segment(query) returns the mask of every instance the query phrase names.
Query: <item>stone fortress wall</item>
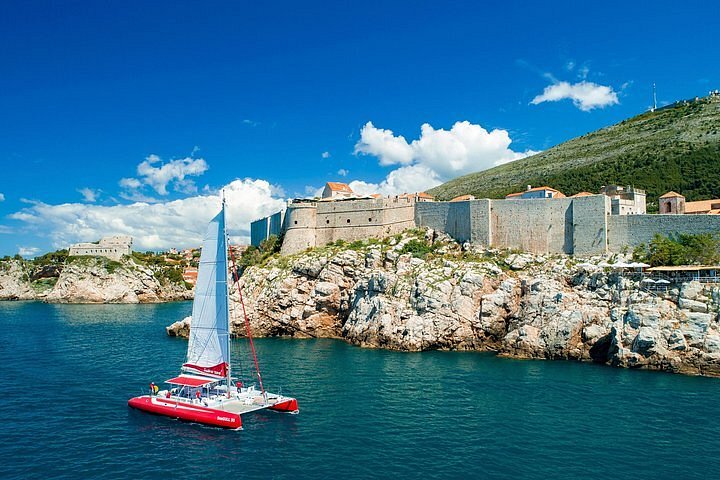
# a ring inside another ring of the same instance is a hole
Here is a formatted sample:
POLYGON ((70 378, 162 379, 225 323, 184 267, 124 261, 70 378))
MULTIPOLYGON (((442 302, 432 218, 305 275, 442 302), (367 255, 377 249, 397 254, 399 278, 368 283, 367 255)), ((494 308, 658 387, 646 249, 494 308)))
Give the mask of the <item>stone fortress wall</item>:
POLYGON ((458 241, 500 248, 511 248, 536 253, 563 253, 583 256, 618 252, 652 240, 655 234, 670 235, 680 233, 720 233, 720 215, 654 214, 612 215, 611 199, 605 195, 589 195, 580 197, 536 199, 482 199, 452 202, 417 202, 412 198, 353 199, 326 202, 320 201, 297 201, 290 204, 285 215, 282 231, 284 235, 281 254, 291 254, 339 240, 351 241, 385 237, 413 227, 428 227, 448 234, 458 241))
POLYGON ((75 244, 69 247, 68 256, 102 256, 117 261, 121 259, 123 255, 130 255, 132 252, 132 237, 128 236, 103 237, 98 243, 81 243, 75 244))
POLYGON ((416 205, 416 225, 446 232, 460 242, 467 242, 501 248, 512 248, 535 253, 597 254, 607 252, 607 227, 606 220, 610 207, 610 199, 602 194, 575 198, 493 200, 485 199, 457 202, 429 202, 416 205))
POLYGON ((415 202, 413 198, 392 197, 388 198, 324 201, 293 202, 288 206, 283 225, 284 235, 281 254, 292 254, 315 246, 324 245, 338 240, 351 241, 385 237, 399 233, 406 229, 415 227, 415 202))

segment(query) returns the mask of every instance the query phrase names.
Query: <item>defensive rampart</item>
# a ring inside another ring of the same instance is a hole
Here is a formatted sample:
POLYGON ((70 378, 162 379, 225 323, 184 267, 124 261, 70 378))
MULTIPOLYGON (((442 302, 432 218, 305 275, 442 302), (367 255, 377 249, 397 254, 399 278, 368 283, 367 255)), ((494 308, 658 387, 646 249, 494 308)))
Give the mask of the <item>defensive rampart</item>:
POLYGON ((656 215, 646 215, 612 216, 608 218, 608 250, 613 251, 619 251, 626 247, 632 247, 651 241, 656 234, 670 236, 682 233, 689 234, 714 233, 720 232, 720 215, 658 214, 656 215))
POLYGON ((670 235, 680 233, 720 233, 720 216, 710 215, 611 215, 611 199, 603 194, 571 198, 480 200, 456 202, 416 202, 411 198, 396 197, 392 198, 343 200, 328 202, 305 201, 290 203, 282 227, 284 238, 281 253, 290 254, 339 240, 351 241, 385 237, 415 226, 426 227, 445 232, 460 242, 468 242, 499 248, 511 248, 536 253, 562 253, 580 255, 593 255, 621 251, 626 248, 649 242, 655 234, 670 235))
POLYGON ((396 234, 415 226, 414 215, 414 198, 398 197, 373 199, 343 200, 328 202, 294 202, 288 206, 283 226, 284 237, 281 254, 292 254, 317 245, 324 245, 338 240, 349 241, 362 240, 370 238, 380 238, 396 234))

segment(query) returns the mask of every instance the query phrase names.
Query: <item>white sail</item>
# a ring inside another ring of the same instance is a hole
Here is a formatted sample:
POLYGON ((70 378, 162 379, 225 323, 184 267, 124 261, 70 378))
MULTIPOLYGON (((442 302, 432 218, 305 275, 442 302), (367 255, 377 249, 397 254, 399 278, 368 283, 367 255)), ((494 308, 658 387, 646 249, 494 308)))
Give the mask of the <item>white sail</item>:
POLYGON ((228 272, 225 230, 224 206, 217 216, 211 220, 206 232, 202 247, 194 298, 187 356, 187 361, 182 368, 187 371, 223 377, 227 375, 229 364, 228 337, 228 286, 227 282, 228 272))

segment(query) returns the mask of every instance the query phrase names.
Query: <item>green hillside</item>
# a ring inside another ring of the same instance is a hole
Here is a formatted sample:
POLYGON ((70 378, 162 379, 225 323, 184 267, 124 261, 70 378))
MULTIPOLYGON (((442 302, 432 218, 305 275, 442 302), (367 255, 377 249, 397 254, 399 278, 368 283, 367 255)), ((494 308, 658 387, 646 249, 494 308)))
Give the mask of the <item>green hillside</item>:
POLYGON ((611 184, 630 185, 647 190, 648 210, 657 211, 657 198, 665 192, 673 190, 683 194, 690 201, 720 197, 720 96, 711 96, 697 100, 683 101, 652 112, 647 112, 617 124, 568 141, 536 155, 480 172, 460 177, 428 191, 440 200, 447 200, 462 194, 471 194, 478 198, 503 198, 506 194, 522 190, 529 184, 535 186, 548 185, 570 195, 583 191, 597 192, 601 186, 611 184))

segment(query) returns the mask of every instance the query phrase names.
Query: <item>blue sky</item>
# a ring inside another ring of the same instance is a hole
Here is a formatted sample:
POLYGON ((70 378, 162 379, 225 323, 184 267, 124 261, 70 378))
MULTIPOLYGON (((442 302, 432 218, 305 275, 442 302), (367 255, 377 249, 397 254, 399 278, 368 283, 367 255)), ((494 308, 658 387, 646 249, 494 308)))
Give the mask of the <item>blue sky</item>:
POLYGON ((357 189, 387 193, 424 189, 453 177, 515 159, 642 112, 650 106, 652 82, 657 82, 659 104, 703 94, 720 87, 719 23, 714 2, 654 2, 653 7, 611 1, 599 4, 504 2, 271 2, 53 2, 7 1, 0 17, 0 146, 0 255, 20 252, 29 256, 110 233, 132 234, 139 249, 194 245, 217 203, 217 190, 225 185, 231 208, 229 224, 237 242, 247 238, 250 220, 279 208, 287 198, 308 195, 329 180, 351 181, 357 189))

